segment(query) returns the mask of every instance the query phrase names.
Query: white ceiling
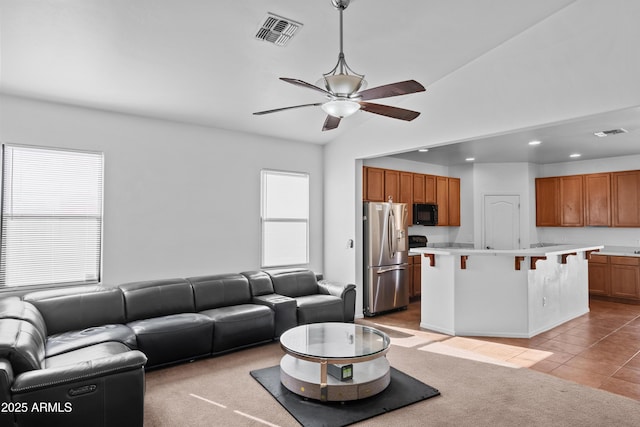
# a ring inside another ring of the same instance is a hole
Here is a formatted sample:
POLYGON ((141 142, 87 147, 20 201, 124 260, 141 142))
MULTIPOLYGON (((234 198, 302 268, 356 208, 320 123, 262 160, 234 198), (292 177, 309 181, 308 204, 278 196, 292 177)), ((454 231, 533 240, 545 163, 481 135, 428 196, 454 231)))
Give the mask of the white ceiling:
MULTIPOLYGON (((0 0, 1 59, 0 92, 93 108, 240 131, 303 142, 324 144, 358 126, 384 127, 389 118, 361 112, 345 120, 337 130, 321 132, 325 115, 318 106, 259 116, 252 112, 325 100, 321 94, 280 81, 277 77, 291 77, 314 83, 335 65, 339 49, 338 14, 329 0, 238 0, 231 2, 204 0, 179 1, 175 0, 0 0), (253 38, 268 11, 304 24, 286 47, 272 45, 253 38)), ((376 101, 385 104, 400 106, 407 97, 429 97, 429 85, 556 13, 575 0, 353 0, 344 14, 344 50, 349 67, 367 76, 368 88, 415 78, 427 88, 427 92, 376 101)), ((411 152, 411 159, 444 164, 456 164, 459 157, 473 155, 480 161, 528 161, 548 163, 566 160, 567 152, 581 152, 584 158, 640 153, 633 141, 640 126, 640 112, 636 109, 528 131, 515 135, 501 135, 471 143, 433 149, 423 157, 411 152), (630 134, 585 141, 590 132, 624 126, 630 134), (544 141, 534 152, 525 144, 534 137, 544 141)))

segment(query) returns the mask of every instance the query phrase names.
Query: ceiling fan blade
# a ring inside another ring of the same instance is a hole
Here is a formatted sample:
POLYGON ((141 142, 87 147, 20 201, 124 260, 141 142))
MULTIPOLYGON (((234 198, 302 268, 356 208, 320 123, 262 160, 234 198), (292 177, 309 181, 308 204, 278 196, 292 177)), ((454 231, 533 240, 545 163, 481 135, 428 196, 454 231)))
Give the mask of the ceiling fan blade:
POLYGON ((280 78, 280 79, 291 84, 315 90, 322 93, 326 95, 333 96, 331 93, 319 87, 309 83, 302 81, 303 80, 281 77, 280 78))
POLYGON ((389 117, 407 121, 411 121, 420 115, 420 113, 415 111, 400 108, 396 107, 372 103, 366 102, 360 102, 361 110, 389 117))
POLYGON ((340 118, 329 115, 327 115, 326 119, 323 126, 322 131, 332 130, 333 129, 337 128, 341 120, 340 118))
POLYGON ((286 110, 299 108, 313 106, 319 106, 323 104, 321 103, 312 103, 310 104, 305 104, 287 107, 280 108, 269 110, 262 111, 252 113, 255 115, 262 115, 286 110))
POLYGON ((421 84, 414 80, 408 80, 406 81, 400 82, 376 87, 359 92, 358 95, 363 101, 374 99, 384 98, 420 92, 425 91, 425 88, 421 84))

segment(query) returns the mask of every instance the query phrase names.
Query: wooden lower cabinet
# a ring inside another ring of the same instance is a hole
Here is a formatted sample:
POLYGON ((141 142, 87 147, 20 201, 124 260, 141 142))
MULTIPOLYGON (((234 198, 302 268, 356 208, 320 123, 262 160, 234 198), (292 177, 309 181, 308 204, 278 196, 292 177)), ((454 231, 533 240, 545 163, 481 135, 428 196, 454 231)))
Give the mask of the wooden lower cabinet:
POLYGON ((640 299, 640 266, 639 264, 640 258, 636 257, 630 257, 610 256, 611 282, 611 297, 632 299, 636 300, 640 299))
POLYGON ((417 297, 421 295, 421 255, 413 255, 408 257, 408 265, 409 282, 410 298, 417 297))
POLYGON ((619 300, 626 300, 634 302, 640 302, 640 257, 610 256, 592 254, 589 260, 589 291, 590 295, 609 297, 619 300))
POLYGON ((610 279, 609 257, 602 255, 594 255, 592 254, 589 260, 588 265, 589 294, 592 295, 609 296, 611 292, 610 279))

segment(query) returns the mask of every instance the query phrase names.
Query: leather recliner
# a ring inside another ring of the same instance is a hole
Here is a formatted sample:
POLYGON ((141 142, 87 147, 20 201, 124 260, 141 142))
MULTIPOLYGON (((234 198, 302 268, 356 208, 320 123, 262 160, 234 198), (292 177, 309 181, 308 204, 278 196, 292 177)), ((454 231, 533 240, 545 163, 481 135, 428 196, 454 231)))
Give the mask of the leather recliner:
POLYGON ((104 341, 69 347, 52 356, 47 354, 47 326, 43 317, 33 304, 16 298, 7 298, 0 301, 0 401, 11 402, 14 412, 0 414, 1 425, 36 426, 99 425, 106 426, 141 426, 143 421, 145 355, 118 341, 104 341))
POLYGON ((266 280, 257 272, 242 273, 253 278, 252 283, 254 287, 254 291, 266 295, 275 294, 291 298, 296 301, 296 325, 323 322, 353 322, 355 306, 355 284, 336 284, 322 280, 318 282, 315 274, 309 270, 284 270, 282 271, 267 271, 266 273, 271 280, 271 288, 266 280))
POLYGON ((186 279, 192 284, 195 298, 195 311, 210 318, 213 323, 213 338, 212 353, 217 354, 263 342, 272 341, 274 337, 274 311, 264 305, 255 304, 252 300, 249 284, 246 277, 240 274, 222 274, 216 275, 194 277, 186 279))
POLYGON ((194 293, 191 285, 186 279, 165 279, 126 283, 118 286, 124 297, 127 326, 133 330, 136 336, 138 347, 148 358, 147 368, 150 368, 207 356, 212 353, 213 322, 209 317, 195 312, 194 293))

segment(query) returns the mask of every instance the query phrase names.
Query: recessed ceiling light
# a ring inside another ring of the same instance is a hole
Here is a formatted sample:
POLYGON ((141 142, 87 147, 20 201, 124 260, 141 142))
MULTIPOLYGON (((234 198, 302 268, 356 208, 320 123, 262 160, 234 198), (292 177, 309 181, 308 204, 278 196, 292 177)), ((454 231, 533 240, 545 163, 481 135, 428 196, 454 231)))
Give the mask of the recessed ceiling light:
POLYGON ((540 145, 541 143, 541 141, 537 140, 532 140, 534 141, 530 141, 528 144, 533 146, 536 145, 540 145))
POLYGON ((577 153, 573 153, 575 154, 572 154, 568 157, 575 158, 581 157, 581 154, 577 153))
POLYGON ((464 160, 471 162, 469 161, 473 161, 476 159, 473 157, 469 157, 464 160))
POLYGON ((417 150, 420 152, 427 152, 430 150, 426 148, 422 148, 422 149, 417 150))

